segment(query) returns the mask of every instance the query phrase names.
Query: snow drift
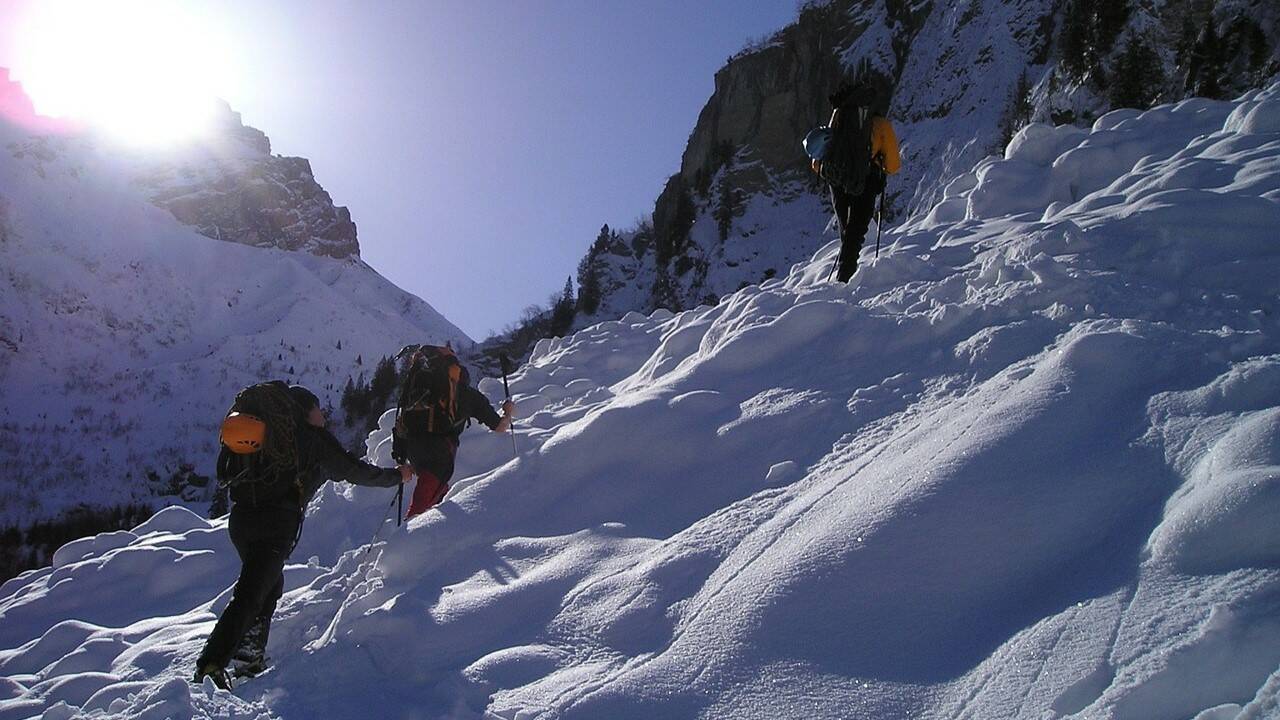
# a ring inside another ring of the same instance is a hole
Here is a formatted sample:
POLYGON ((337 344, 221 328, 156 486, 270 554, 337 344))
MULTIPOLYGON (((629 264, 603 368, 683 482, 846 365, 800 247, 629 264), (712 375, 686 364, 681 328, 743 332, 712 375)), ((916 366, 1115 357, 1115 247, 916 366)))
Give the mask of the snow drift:
MULTIPOLYGON (((552 718, 1255 718, 1280 714, 1280 307, 1280 85, 1230 103, 1198 100, 1102 117, 1090 131, 1029 126, 997 157, 952 182, 930 214, 889 231, 879 259, 867 252, 852 286, 825 283, 836 243, 782 277, 681 314, 630 315, 542 345, 511 384, 523 415, 515 458, 508 438, 473 430, 464 437, 459 479, 445 504, 401 529, 378 525, 390 493, 330 485, 314 501, 270 640, 275 669, 228 693, 186 684, 196 653, 228 596, 236 565, 224 528, 172 507, 133 531, 88 538, 59 550, 54 567, 29 573, 0 587, 0 717, 361 717, 552 718)), ((368 441, 370 458, 387 464, 389 415, 368 441)), ((486 379, 480 388, 497 400, 501 383, 486 379)))

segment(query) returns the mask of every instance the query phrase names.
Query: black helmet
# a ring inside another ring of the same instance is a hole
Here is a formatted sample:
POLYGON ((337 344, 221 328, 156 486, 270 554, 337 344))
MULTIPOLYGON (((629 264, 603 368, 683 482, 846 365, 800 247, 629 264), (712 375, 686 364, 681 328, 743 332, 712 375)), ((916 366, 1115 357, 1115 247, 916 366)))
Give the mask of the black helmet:
POLYGON ((314 408, 319 407, 320 403, 318 397, 306 387, 301 385, 293 385, 289 387, 289 394, 294 401, 300 408, 304 414, 309 412, 314 408))
POLYGON ((843 84, 833 93, 828 97, 833 107, 857 106, 870 107, 876 104, 878 100, 878 93, 873 84, 865 80, 859 80, 851 84, 847 83, 843 84))

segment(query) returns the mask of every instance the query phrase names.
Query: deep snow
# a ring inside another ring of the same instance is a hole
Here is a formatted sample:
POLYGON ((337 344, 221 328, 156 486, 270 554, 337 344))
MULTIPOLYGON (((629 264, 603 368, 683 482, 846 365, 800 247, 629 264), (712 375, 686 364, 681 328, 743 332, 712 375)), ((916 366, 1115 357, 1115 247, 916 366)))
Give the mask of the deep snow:
MULTIPOLYGON (((1030 126, 1005 151, 953 181, 932 212, 889 231, 879 259, 868 250, 852 286, 825 283, 835 242, 781 278, 728 295, 717 306, 602 323, 564 339, 543 342, 511 384, 522 414, 515 457, 508 437, 469 430, 454 488, 444 505, 365 546, 392 499, 390 492, 330 485, 314 500, 270 639, 275 669, 229 693, 186 684, 195 655, 227 598, 237 565, 221 523, 172 507, 137 529, 78 541, 59 550, 54 567, 28 573, 0 590, 0 718, 216 717, 789 718, 836 717, 1210 719, 1280 717, 1280 258, 1280 84, 1230 103, 1199 100, 1100 118, 1091 131, 1030 126)), ((388 414, 368 441, 371 459, 388 465, 388 414)), ((480 388, 496 401, 502 384, 489 378, 480 388)))

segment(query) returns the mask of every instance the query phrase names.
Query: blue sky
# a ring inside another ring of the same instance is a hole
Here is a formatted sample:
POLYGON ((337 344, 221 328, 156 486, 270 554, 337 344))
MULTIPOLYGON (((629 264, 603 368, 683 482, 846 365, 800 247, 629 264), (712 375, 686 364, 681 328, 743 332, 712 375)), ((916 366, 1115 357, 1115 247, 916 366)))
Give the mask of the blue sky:
POLYGON ((714 72, 749 40, 786 26, 795 16, 797 0, 633 0, 546 0, 535 2, 467 2, 315 0, 261 3, 244 0, 190 0, 180 4, 202 13, 235 77, 218 90, 249 123, 270 135, 275 153, 308 157, 318 180, 356 219, 364 260, 398 285, 424 298, 477 340, 515 320, 526 306, 559 291, 603 223, 624 228, 649 211, 666 178, 678 169, 681 154, 700 110, 712 92, 714 72))

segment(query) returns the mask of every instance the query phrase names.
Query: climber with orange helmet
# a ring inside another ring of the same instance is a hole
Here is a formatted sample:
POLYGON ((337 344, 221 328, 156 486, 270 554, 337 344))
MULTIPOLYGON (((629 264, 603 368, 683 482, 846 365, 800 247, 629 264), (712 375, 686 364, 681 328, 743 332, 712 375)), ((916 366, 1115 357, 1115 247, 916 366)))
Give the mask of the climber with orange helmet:
POLYGON ((326 428, 327 420, 318 398, 307 388, 278 381, 251 386, 238 394, 219 435, 222 446, 217 465, 219 484, 229 488, 231 503, 228 530, 242 564, 231 599, 215 625, 196 664, 195 683, 208 677, 221 688, 231 686, 226 667, 234 660, 236 675, 254 675, 266 668, 265 652, 272 614, 283 591, 283 567, 301 535, 305 507, 322 484, 330 479, 373 487, 393 487, 413 478, 411 467, 383 468, 364 462, 346 450, 326 428))

